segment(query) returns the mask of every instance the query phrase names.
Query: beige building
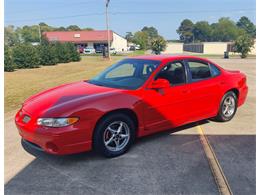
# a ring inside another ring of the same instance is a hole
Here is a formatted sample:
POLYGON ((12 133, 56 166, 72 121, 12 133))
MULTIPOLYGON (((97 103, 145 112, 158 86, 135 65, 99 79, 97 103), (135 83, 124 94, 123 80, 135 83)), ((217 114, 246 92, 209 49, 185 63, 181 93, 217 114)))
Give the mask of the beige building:
POLYGON ((113 32, 112 36, 111 48, 115 48, 115 50, 119 52, 122 51, 127 51, 127 40, 123 37, 114 32, 113 32))
POLYGON ((166 48, 167 49, 163 52, 161 52, 165 54, 176 53, 183 53, 183 43, 178 43, 168 42, 166 48))

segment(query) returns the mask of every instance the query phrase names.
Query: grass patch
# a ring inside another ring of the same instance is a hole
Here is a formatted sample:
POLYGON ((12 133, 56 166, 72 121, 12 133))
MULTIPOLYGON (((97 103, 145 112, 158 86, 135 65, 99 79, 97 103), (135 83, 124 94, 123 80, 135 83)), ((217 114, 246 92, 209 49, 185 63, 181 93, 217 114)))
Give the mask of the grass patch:
POLYGON ((4 72, 5 88, 5 113, 18 109, 24 101, 25 99, 34 94, 47 89, 61 84, 88 79, 94 76, 107 67, 113 63, 114 63, 124 57, 118 56, 113 56, 111 61, 106 60, 101 57, 87 56, 82 56, 82 60, 79 62, 73 62, 69 63, 59 64, 55 66, 43 66, 37 69, 24 69, 18 70, 14 72, 4 72))
POLYGON ((143 50, 136 50, 131 53, 129 53, 129 56, 136 56, 141 55, 145 55, 145 51, 143 50))

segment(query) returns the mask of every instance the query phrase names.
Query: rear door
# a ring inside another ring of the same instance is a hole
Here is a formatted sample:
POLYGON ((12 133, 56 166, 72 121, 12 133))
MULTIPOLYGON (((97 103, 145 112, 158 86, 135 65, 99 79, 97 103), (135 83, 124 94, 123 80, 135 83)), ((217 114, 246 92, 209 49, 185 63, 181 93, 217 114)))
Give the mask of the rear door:
POLYGON ((218 110, 219 104, 220 93, 219 78, 217 74, 212 71, 211 66, 207 61, 191 59, 188 59, 185 61, 188 68, 188 82, 187 86, 189 87, 191 91, 190 95, 192 103, 190 109, 192 112, 190 117, 195 121, 215 116, 218 110))

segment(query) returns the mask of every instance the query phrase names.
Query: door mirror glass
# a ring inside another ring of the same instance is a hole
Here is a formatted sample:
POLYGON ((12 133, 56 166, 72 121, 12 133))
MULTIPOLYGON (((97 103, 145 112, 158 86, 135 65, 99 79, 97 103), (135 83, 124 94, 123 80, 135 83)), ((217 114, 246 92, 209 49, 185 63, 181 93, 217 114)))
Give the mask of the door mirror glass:
POLYGON ((164 79, 156 79, 158 80, 154 80, 149 87, 149 88, 153 89, 157 89, 168 88, 170 87, 170 84, 168 80, 164 79))

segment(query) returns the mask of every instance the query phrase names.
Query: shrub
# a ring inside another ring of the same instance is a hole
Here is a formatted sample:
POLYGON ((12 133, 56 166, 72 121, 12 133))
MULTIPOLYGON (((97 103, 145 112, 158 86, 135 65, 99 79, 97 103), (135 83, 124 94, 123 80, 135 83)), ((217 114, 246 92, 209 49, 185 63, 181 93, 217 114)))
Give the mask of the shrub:
POLYGON ((40 64, 40 58, 39 54, 38 47, 34 46, 30 44, 19 44, 13 48, 13 60, 16 67, 20 69, 23 68, 38 68, 40 64))
POLYGON ((42 65, 54 65, 58 63, 58 59, 57 58, 55 45, 51 44, 43 44, 39 46, 40 63, 42 65))
POLYGON ((166 42, 163 37, 159 36, 157 38, 153 39, 151 43, 151 47, 152 51, 156 54, 160 54, 162 50, 163 51, 164 51, 166 47, 166 42))
POLYGON ((64 43, 57 42, 54 44, 55 50, 55 52, 57 56, 58 63, 65 63, 70 62, 70 54, 69 49, 66 45, 66 43, 64 43))
POLYGON ((70 61, 75 61, 73 62, 77 61, 80 61, 80 54, 77 50, 74 44, 70 43, 66 43, 68 44, 66 45, 68 48, 70 56, 70 61))
POLYGON ((4 46, 4 71, 9 72, 13 72, 14 70, 13 60, 12 59, 10 50, 8 46, 4 46))
POLYGON ((247 57, 249 52, 250 52, 252 47, 253 47, 254 43, 253 39, 248 35, 244 34, 244 35, 239 36, 235 42, 235 46, 236 52, 240 53, 241 58, 245 58, 247 57))

